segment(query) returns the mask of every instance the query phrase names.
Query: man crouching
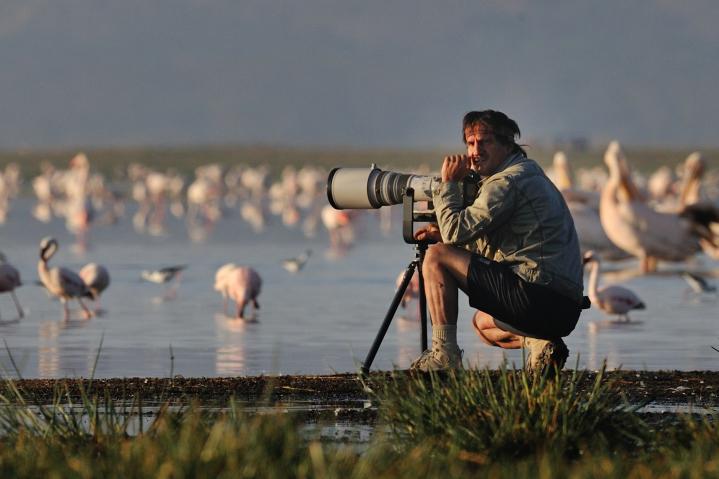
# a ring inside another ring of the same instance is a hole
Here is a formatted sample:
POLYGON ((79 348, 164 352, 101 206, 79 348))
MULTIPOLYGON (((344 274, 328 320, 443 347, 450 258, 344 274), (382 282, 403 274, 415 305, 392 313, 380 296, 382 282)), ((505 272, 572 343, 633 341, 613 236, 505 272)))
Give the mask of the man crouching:
POLYGON ((575 328, 582 308, 588 306, 583 294, 582 262, 578 239, 571 215, 563 197, 536 162, 527 158, 525 151, 515 141, 521 136, 517 123, 499 111, 486 110, 466 113, 461 130, 468 154, 444 157, 441 173, 441 184, 433 193, 433 201, 438 222, 416 231, 416 239, 439 242, 428 248, 422 267, 428 306, 432 322, 432 346, 411 364, 411 369, 426 371, 462 367, 462 352, 457 343, 458 289, 467 294, 470 306, 479 310, 472 319, 475 331, 488 344, 508 349, 528 348, 526 368, 537 372, 549 367, 563 368, 569 352, 562 339, 575 328), (473 203, 464 208, 460 181, 471 169, 481 176, 479 192, 473 203))

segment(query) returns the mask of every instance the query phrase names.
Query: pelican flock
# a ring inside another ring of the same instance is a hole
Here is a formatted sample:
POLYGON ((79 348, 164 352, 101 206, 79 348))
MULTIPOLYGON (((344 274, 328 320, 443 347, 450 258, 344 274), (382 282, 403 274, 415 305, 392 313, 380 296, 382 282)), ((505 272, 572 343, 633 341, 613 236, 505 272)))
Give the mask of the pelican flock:
POLYGON ((600 218, 602 226, 612 242, 625 251, 639 259, 642 271, 647 272, 656 271, 658 259, 670 261, 684 261, 699 252, 701 247, 692 221, 677 213, 657 211, 647 203, 632 180, 626 160, 618 142, 612 142, 606 151, 605 162, 609 170, 609 179, 602 190, 600 202, 600 218))

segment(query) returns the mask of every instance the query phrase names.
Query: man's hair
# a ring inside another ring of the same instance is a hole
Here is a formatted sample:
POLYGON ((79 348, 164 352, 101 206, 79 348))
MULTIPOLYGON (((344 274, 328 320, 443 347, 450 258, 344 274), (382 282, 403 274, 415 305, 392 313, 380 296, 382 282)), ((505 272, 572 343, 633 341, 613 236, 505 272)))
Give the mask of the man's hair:
POLYGON ((480 126, 484 127, 488 132, 493 134, 496 140, 502 145, 510 147, 512 152, 521 151, 526 157, 526 153, 522 147, 515 142, 521 137, 521 132, 516 122, 503 113, 495 110, 484 110, 482 111, 471 111, 465 114, 462 125, 462 139, 466 144, 466 138, 465 131, 469 128, 480 126))

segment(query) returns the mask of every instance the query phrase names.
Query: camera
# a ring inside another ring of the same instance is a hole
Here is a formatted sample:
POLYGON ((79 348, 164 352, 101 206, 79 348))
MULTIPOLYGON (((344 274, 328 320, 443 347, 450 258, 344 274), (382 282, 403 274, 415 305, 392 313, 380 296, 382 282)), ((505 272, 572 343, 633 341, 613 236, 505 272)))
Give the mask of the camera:
MULTIPOLYGON (((373 164, 370 168, 335 168, 330 171, 327 183, 327 195, 330 205, 336 209, 373 209, 402 203, 406 192, 411 188, 414 201, 432 201, 432 190, 440 185, 441 179, 437 177, 400 173, 389 171, 382 171, 373 164)), ((463 196, 463 207, 468 206, 474 201, 478 192, 480 179, 478 174, 472 171, 461 181, 463 196)))

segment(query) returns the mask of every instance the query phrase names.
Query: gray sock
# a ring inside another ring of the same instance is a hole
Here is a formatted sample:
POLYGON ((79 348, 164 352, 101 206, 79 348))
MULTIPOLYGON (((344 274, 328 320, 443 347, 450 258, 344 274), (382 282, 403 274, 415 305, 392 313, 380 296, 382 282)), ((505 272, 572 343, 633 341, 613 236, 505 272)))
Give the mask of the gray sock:
POLYGON ((433 343, 436 341, 440 341, 448 345, 457 345, 457 326, 455 325, 445 324, 447 325, 432 325, 432 337, 433 343))

